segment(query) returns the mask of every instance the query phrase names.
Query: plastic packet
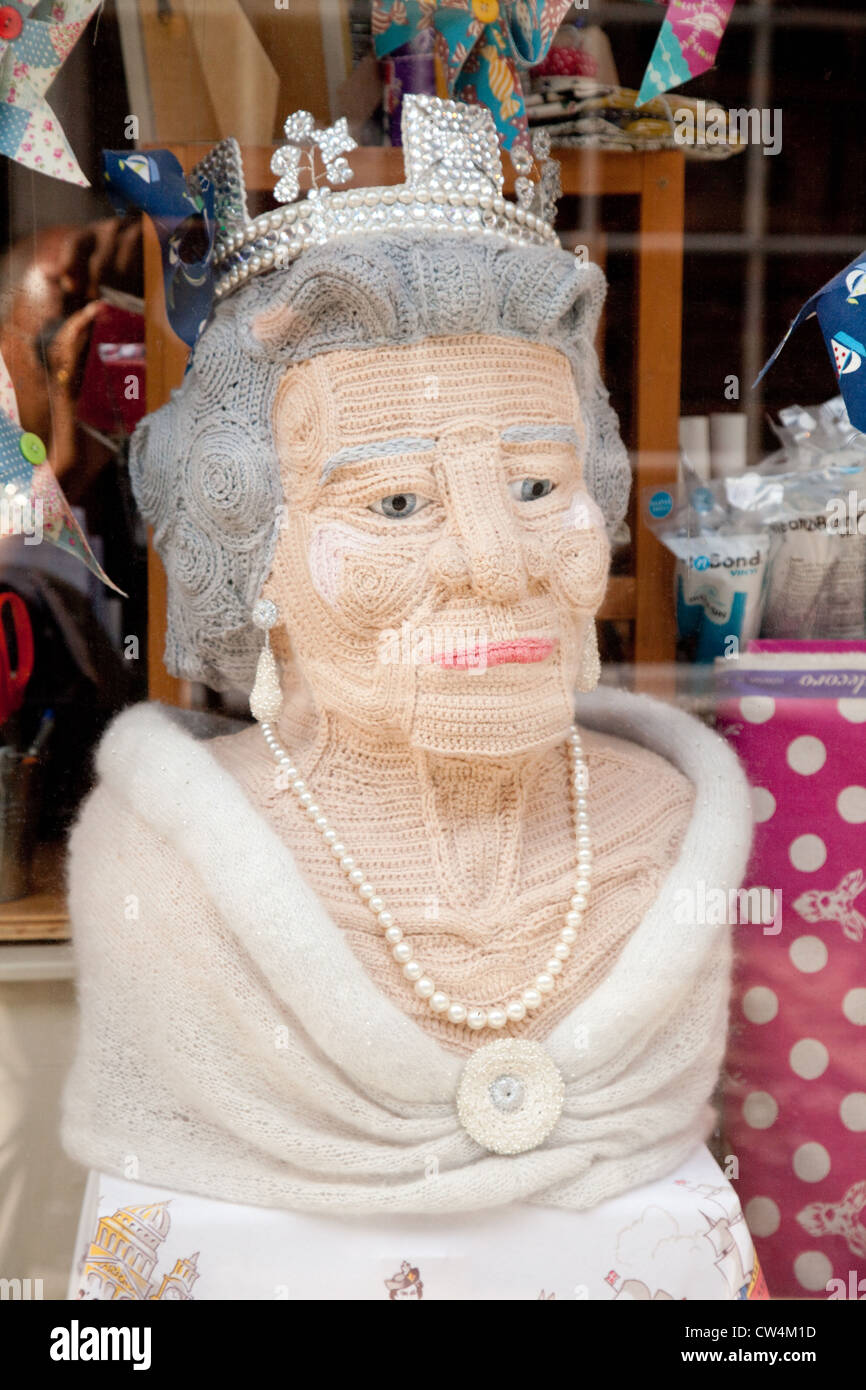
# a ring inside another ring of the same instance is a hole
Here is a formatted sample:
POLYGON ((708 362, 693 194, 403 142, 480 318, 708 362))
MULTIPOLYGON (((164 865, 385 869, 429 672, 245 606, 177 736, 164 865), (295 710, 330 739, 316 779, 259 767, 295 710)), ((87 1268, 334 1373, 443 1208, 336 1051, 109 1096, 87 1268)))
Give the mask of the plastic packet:
POLYGON ((866 520, 859 530, 860 509, 866 509, 866 437, 851 426, 841 395, 814 407, 791 406, 779 413, 779 424, 773 428, 783 447, 741 478, 732 480, 731 501, 756 512, 769 527, 772 542, 762 636, 776 638, 855 640, 866 635, 866 520))
POLYGON ((681 467, 682 479, 675 489, 646 490, 642 499, 647 522, 664 545, 675 555, 675 603, 678 634, 697 662, 710 663, 718 656, 731 655, 760 632, 770 539, 766 526, 757 523, 750 509, 733 506, 725 489, 729 478, 702 483, 684 456, 681 467))

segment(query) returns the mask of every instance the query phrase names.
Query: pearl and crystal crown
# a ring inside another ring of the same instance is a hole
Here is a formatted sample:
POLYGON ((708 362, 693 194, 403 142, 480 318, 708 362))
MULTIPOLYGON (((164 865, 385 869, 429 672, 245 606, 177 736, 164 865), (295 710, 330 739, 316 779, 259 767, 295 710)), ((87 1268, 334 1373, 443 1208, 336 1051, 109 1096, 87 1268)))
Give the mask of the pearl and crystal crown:
POLYGON ((192 171, 193 184, 205 178, 214 184, 216 230, 214 252, 215 293, 222 298, 256 275, 287 266, 306 250, 341 237, 412 230, 501 237, 523 245, 559 245, 553 224, 560 189, 558 164, 549 158, 549 137, 541 131, 533 141, 540 174, 536 182, 523 175, 515 180, 516 202, 506 200, 499 142, 491 113, 485 108, 422 95, 406 95, 403 100, 402 123, 405 180, 404 184, 339 191, 316 184, 312 146, 318 147, 328 183, 349 182, 353 174, 345 156, 355 148, 344 118, 326 130, 317 130, 309 112, 297 112, 285 122, 286 145, 275 151, 270 168, 280 176, 274 192, 280 208, 249 219, 240 150, 234 138, 222 141, 192 171), (300 168, 305 158, 313 184, 307 197, 298 201, 300 168))

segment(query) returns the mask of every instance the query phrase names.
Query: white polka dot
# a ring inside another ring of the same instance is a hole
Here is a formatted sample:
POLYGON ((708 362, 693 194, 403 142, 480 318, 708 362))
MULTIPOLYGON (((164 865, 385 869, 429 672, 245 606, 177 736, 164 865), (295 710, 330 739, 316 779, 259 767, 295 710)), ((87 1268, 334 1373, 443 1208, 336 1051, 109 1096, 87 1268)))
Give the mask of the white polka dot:
POLYGON ((794 867, 802 872, 813 872, 822 867, 827 857, 826 847, 820 836, 813 834, 805 834, 796 838, 789 846, 789 857, 794 867))
POLYGON ((859 987, 849 990, 844 997, 842 1004, 842 1012, 850 1022, 858 1026, 866 1026, 866 988, 859 987))
POLYGON ((789 1062, 791 1069, 800 1077, 807 1080, 812 1080, 823 1074, 829 1063, 829 1052, 824 1044, 813 1038, 804 1038, 794 1044, 790 1051, 789 1062))
POLYGON ((866 699, 841 698, 837 702, 837 708, 840 715, 849 722, 857 724, 866 722, 866 699))
POLYGON ((825 967, 828 959, 828 952, 827 947, 822 939, 813 935, 802 935, 794 940, 789 948, 789 955, 792 962, 797 969, 804 973, 816 973, 825 967))
POLYGON ((776 809, 776 799, 768 789, 761 787, 753 787, 751 791, 751 799, 754 818, 757 823, 764 823, 772 817, 776 809))
POLYGON ((743 997, 742 1004, 743 1013, 748 1020, 755 1024, 762 1024, 773 1020, 778 1012, 778 1000, 776 994, 768 987, 756 986, 749 989, 743 997))
POLYGON ((798 1178, 806 1182, 817 1182, 826 1177, 830 1170, 831 1164, 830 1155, 824 1146, 816 1142, 809 1142, 798 1147, 793 1156, 793 1169, 798 1178))
POLYGON ((772 718, 775 711, 775 702, 773 698, 765 696, 747 696, 740 699, 740 711, 743 718, 750 723, 761 724, 772 718))
POLYGON ((772 1198, 761 1196, 756 1196, 749 1201, 745 1209, 745 1214, 750 1233, 757 1237, 767 1237, 773 1235, 779 1227, 781 1220, 780 1208, 772 1198))
POLYGON ((837 797, 836 806, 838 813, 842 819, 849 823, 858 824, 866 822, 866 787, 858 785, 852 785, 843 789, 837 797))
POLYGON ((861 1132, 866 1131, 866 1092, 852 1092, 845 1096, 840 1104, 839 1111, 843 1125, 852 1132, 861 1132))
POLYGON ((794 1264, 794 1271, 800 1286, 811 1292, 825 1291, 828 1283, 833 1276, 833 1266, 827 1255, 820 1251, 805 1251, 796 1257, 794 1264))
POLYGON ((772 1126, 778 1116, 778 1106, 774 1098, 768 1092, 756 1091, 750 1093, 745 1099, 743 1106, 743 1116, 747 1124, 754 1129, 764 1130, 772 1126))
POLYGON ((826 761, 826 749, 822 741, 814 736, 806 735, 795 738, 788 746, 786 756, 787 761, 792 770, 804 776, 812 775, 821 769, 826 761))

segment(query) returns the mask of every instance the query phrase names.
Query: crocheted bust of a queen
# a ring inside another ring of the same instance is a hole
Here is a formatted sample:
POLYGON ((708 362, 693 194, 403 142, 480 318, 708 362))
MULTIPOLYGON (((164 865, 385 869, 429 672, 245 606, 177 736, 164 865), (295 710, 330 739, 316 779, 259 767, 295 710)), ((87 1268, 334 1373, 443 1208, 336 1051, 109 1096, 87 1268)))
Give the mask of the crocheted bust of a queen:
POLYGON ((108 734, 98 756, 100 779, 72 839, 71 902, 82 980, 82 1039, 66 1098, 65 1144, 85 1164, 120 1174, 132 1152, 140 1179, 237 1203, 336 1214, 458 1212, 523 1203, 582 1209, 671 1171, 706 1137, 727 1024, 728 930, 696 923, 683 906, 689 888, 737 886, 749 844, 746 789, 732 757, 715 735, 671 708, 617 691, 598 692, 594 618, 606 588, 610 533, 625 513, 629 466, 592 350, 604 277, 560 248, 542 203, 518 207, 503 198, 498 152, 484 112, 419 98, 407 103, 405 188, 327 194, 228 232, 218 251, 219 301, 180 390, 134 436, 133 483, 169 575, 167 665, 185 677, 251 690, 257 722, 241 733, 201 743, 156 707, 127 711, 108 734))

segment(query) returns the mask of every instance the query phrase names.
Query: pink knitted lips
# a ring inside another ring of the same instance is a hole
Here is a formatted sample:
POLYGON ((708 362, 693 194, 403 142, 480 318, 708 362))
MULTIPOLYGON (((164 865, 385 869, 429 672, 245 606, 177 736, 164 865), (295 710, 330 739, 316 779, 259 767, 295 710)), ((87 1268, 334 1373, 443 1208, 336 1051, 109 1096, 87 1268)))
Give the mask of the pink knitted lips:
POLYGON ((434 655, 432 660, 443 669, 476 669, 483 664, 488 667, 509 664, 528 664, 543 661, 553 652, 558 644, 556 640, 527 637, 477 646, 474 651, 454 652, 434 655))

